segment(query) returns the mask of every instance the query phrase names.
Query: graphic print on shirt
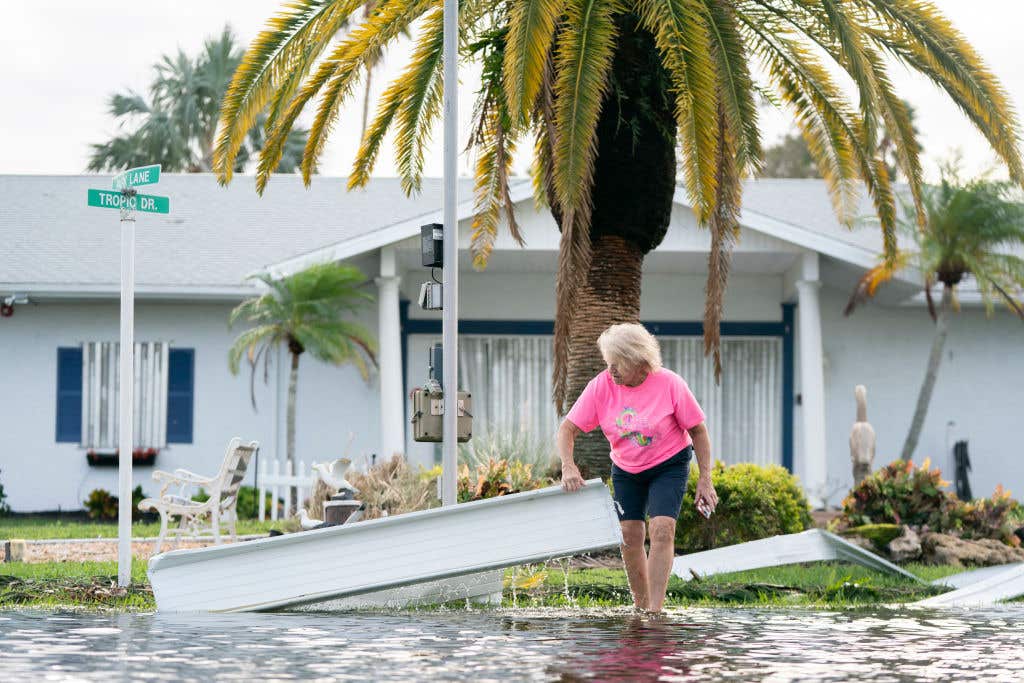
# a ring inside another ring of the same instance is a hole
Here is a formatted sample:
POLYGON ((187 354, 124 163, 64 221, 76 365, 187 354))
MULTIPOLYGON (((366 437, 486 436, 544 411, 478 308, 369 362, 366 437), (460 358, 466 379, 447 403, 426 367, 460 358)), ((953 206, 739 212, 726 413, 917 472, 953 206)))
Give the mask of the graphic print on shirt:
POLYGON ((629 439, 638 446, 643 447, 651 445, 654 440, 653 434, 644 434, 643 431, 651 432, 647 418, 640 418, 633 408, 626 406, 615 421, 620 437, 629 439))

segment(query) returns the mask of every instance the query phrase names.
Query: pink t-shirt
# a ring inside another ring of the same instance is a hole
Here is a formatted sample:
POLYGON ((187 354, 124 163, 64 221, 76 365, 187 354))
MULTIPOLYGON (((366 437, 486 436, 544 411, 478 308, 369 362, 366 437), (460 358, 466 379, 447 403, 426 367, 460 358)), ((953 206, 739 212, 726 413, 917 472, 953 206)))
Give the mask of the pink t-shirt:
POLYGON ((640 385, 633 387, 617 384, 606 369, 589 382, 565 418, 587 433, 599 425, 611 446, 611 460, 625 472, 636 473, 650 468, 670 458, 693 442, 687 431, 705 420, 704 413, 684 380, 674 372, 665 368, 649 374, 640 385))

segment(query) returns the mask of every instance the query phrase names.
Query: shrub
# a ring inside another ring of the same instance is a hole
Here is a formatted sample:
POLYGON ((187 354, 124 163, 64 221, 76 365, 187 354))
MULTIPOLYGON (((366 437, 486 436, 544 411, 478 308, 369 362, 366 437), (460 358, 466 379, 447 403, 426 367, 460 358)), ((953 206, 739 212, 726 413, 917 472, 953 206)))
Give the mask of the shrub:
POLYGON ((475 436, 467 443, 459 445, 459 461, 467 464, 473 470, 492 461, 516 461, 531 465, 534 472, 544 472, 552 466, 552 460, 556 461, 553 443, 537 438, 525 429, 515 430, 503 430, 499 428, 489 428, 484 436, 475 436))
POLYGON ((675 545, 678 551, 688 553, 749 541, 781 534, 797 533, 811 527, 809 507, 799 480, 786 469, 778 465, 762 466, 744 463, 726 467, 720 460, 712 468, 712 480, 719 497, 719 504, 710 519, 706 519, 696 511, 695 494, 698 475, 696 466, 692 468, 676 529, 675 545))
POLYGON ((991 498, 976 500, 959 506, 955 514, 959 526, 962 530, 962 537, 970 539, 996 539, 1013 546, 1020 545, 1021 541, 1013 532, 1019 525, 1015 519, 1015 514, 1022 506, 1010 496, 1010 492, 1005 490, 999 484, 991 498))
POLYGON ((95 489, 90 492, 89 496, 83 503, 88 511, 88 515, 91 519, 108 521, 117 519, 118 513, 118 498, 105 489, 95 489))
POLYGON ((954 513, 959 501, 954 496, 940 488, 949 484, 941 479, 940 469, 930 467, 930 460, 926 459, 919 467, 915 467, 912 461, 897 460, 869 476, 853 489, 843 502, 843 522, 851 526, 883 523, 904 524, 916 527, 926 526, 933 531, 948 530, 954 526, 954 513))
MULTIPOLYGON (((104 489, 94 489, 83 503, 91 519, 102 521, 116 521, 118 518, 119 498, 104 489)), ((142 517, 142 512, 138 509, 138 505, 145 497, 141 485, 137 485, 132 492, 132 504, 131 508, 133 521, 136 521, 142 517)))
MULTIPOLYGON (((0 483, 0 516, 4 516, 10 512, 10 508, 6 501, 7 495, 5 491, 2 483, 0 483)), ((2 473, 1 469, 0 473, 2 473)))
MULTIPOLYGON (((237 496, 236 511, 238 519, 256 519, 258 516, 258 504, 259 500, 258 491, 255 487, 249 486, 240 486, 237 496)), ((272 509, 273 501, 272 495, 269 491, 265 491, 265 509, 268 513, 272 509)))
POLYGON ((479 464, 472 472, 467 464, 460 465, 457 483, 457 499, 460 503, 537 489, 549 485, 550 481, 546 478, 534 476, 532 464, 515 460, 501 459, 490 459, 486 462, 479 464))

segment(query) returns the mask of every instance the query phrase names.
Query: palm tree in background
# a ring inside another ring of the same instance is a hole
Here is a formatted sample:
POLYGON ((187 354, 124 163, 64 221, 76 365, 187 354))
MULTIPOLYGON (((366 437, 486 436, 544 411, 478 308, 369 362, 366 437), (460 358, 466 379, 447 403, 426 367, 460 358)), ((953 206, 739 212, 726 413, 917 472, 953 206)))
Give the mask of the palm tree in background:
MULTIPOLYGON (((176 55, 164 55, 154 68, 156 73, 150 88, 149 99, 133 91, 113 94, 110 99, 110 111, 124 131, 104 143, 93 144, 88 171, 117 171, 136 166, 159 162, 165 172, 208 172, 212 170, 214 142, 221 101, 243 56, 229 27, 225 27, 219 37, 207 39, 201 53, 194 59, 179 50, 176 55)), ((296 128, 286 138, 279 171, 292 172, 298 168, 308 131, 296 128)), ((265 135, 263 125, 265 117, 257 117, 256 123, 247 133, 235 163, 235 170, 241 171, 253 155, 262 147, 265 135)))
MULTIPOLYGON (((366 327, 349 319, 373 300, 373 296, 360 288, 366 279, 358 268, 332 263, 312 266, 284 279, 275 279, 267 275, 256 276, 268 289, 263 295, 245 300, 231 312, 229 327, 243 321, 252 326, 239 335, 229 350, 228 361, 231 374, 238 374, 243 357, 250 365, 250 384, 253 406, 256 407, 254 387, 256 373, 262 358, 266 382, 271 351, 280 344, 285 344, 291 356, 286 419, 286 464, 293 467, 295 459, 296 405, 299 358, 307 351, 316 359, 334 365, 353 364, 365 380, 369 378, 369 364, 376 364, 376 344, 366 327)), ((291 500, 297 501, 294 490, 291 500)))
POLYGON ((988 315, 992 314, 995 301, 1001 301, 1024 321, 1024 259, 1017 255, 1024 252, 1024 207, 1018 189, 1006 183, 983 180, 961 183, 954 171, 947 169, 940 184, 926 189, 922 196, 926 219, 923 229, 919 229, 912 211, 907 206, 906 217, 897 224, 914 241, 914 250, 898 250, 893 260, 884 262, 867 272, 859 282, 845 311, 847 316, 861 303, 875 294, 877 288, 903 270, 913 268, 922 274, 929 311, 936 324, 925 377, 920 389, 913 418, 903 446, 901 459, 909 461, 914 454, 930 403, 947 335, 950 313, 959 309, 957 298, 958 288, 969 276, 982 295, 988 315), (937 312, 932 297, 932 286, 942 284, 942 294, 937 312))
MULTIPOLYGON (((768 89, 793 114, 844 221, 850 221, 861 185, 871 196, 882 227, 887 259, 895 259, 895 199, 878 141, 882 127, 891 132, 899 165, 923 221, 921 171, 916 138, 906 106, 893 89, 886 62, 891 56, 941 87, 988 139, 1018 183, 1024 179, 1017 124, 1004 90, 963 37, 930 3, 914 0, 465 0, 459 3, 461 59, 484 65, 470 146, 475 156, 476 207, 471 248, 477 268, 485 267, 504 211, 511 236, 522 243, 509 197, 509 167, 518 144, 532 141, 534 186, 538 200, 547 203, 562 233, 556 284, 553 397, 559 415, 603 365, 594 341, 609 324, 639 320, 642 258, 662 241, 669 223, 679 161, 684 192, 711 238, 704 319, 705 347, 720 374, 719 330, 732 246, 737 238, 743 176, 755 173, 763 158, 755 96, 768 89), (847 77, 856 89, 857 105, 846 95, 836 76, 847 77)), ((395 133, 397 165, 406 193, 419 190, 425 149, 440 113, 442 93, 442 0, 390 0, 379 4, 335 46, 329 39, 362 4, 354 0, 290 0, 251 44, 223 102, 214 166, 222 182, 229 183, 247 130, 267 111, 269 136, 258 163, 257 188, 261 192, 281 159, 289 130, 310 101, 319 100, 300 168, 307 181, 331 131, 370 63, 414 23, 419 32, 409 64, 381 95, 375 118, 366 130, 349 179, 350 188, 367 184, 386 134, 395 133)), ((593 474, 607 469, 607 444, 595 433, 577 441, 578 461, 593 474)))

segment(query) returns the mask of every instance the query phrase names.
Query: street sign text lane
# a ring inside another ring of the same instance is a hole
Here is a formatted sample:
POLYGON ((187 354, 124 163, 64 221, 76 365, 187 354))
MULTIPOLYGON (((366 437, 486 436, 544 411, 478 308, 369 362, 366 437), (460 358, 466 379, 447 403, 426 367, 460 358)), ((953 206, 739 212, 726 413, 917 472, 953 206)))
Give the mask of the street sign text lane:
POLYGON ((161 165, 153 165, 129 169, 119 174, 113 178, 113 189, 120 190, 136 186, 157 183, 159 180, 161 165))
POLYGON ((165 197, 139 194, 133 195, 125 195, 120 192, 92 189, 88 189, 88 205, 103 208, 119 209, 123 207, 136 211, 169 214, 169 198, 165 197))

